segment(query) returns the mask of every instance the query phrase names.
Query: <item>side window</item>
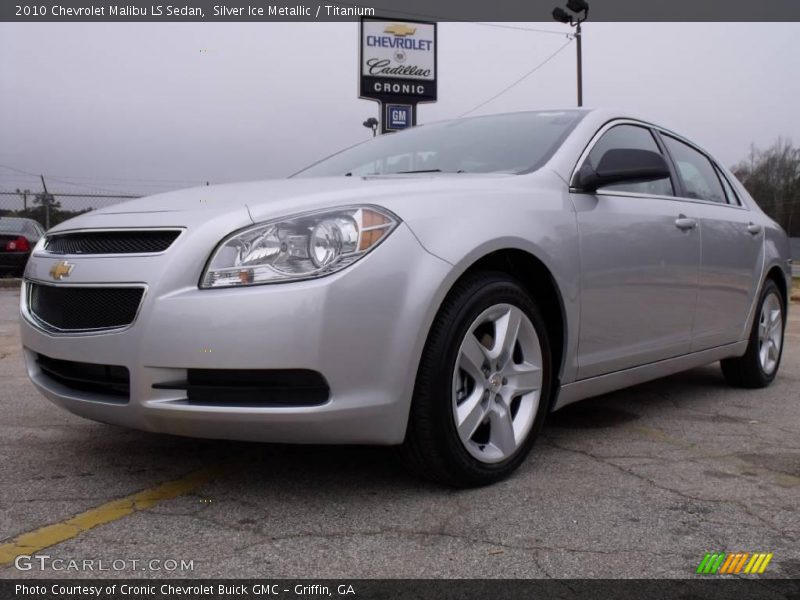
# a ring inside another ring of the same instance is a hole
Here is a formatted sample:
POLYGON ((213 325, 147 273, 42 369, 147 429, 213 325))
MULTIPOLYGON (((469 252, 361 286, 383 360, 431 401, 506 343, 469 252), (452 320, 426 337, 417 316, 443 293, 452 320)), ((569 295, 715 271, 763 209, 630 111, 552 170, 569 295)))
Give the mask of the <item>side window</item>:
POLYGON ((720 180, 728 203, 735 206, 740 206, 741 204, 735 192, 727 179, 718 167, 714 167, 720 180))
POLYGON ((693 148, 667 135, 662 135, 663 139, 675 163, 686 190, 686 194, 690 198, 721 203, 727 203, 726 196, 715 168, 707 157, 693 148))
MULTIPOLYGON (((660 150, 650 130, 644 127, 626 124, 614 126, 602 135, 589 154, 587 160, 595 169, 605 152, 611 149, 638 149, 647 150, 661 154, 660 150)), ((674 192, 670 178, 650 182, 615 184, 602 188, 603 190, 673 196, 674 192)))

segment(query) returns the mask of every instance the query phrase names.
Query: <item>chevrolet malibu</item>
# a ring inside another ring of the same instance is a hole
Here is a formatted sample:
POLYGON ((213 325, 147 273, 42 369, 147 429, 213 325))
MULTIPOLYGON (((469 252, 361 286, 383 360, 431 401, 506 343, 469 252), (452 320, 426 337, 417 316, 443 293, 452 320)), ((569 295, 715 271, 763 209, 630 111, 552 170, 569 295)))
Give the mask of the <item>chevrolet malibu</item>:
POLYGON ((524 461, 548 413, 579 400, 719 360, 728 383, 752 389, 768 385, 776 376, 781 359, 790 275, 788 238, 723 165, 694 143, 662 127, 616 111, 583 109, 516 113, 446 121, 380 137, 326 158, 287 179, 170 192, 88 213, 53 228, 36 246, 26 271, 21 295, 22 337, 29 379, 49 400, 78 415, 110 424, 187 436, 290 443, 399 445, 405 462, 423 476, 455 486, 483 485, 505 477, 524 461))

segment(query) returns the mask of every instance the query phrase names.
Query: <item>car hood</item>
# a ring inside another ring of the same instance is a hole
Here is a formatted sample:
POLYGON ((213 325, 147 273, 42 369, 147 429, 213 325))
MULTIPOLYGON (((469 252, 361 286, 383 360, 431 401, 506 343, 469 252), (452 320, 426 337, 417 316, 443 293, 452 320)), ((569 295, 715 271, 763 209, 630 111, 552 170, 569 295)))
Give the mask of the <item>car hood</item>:
POLYGON ((299 178, 207 186, 170 192, 133 200, 96 210, 60 224, 53 231, 89 227, 192 226, 226 214, 239 213, 248 221, 259 222, 312 210, 357 204, 379 204, 397 213, 400 218, 413 206, 427 205, 438 196, 465 195, 513 184, 520 177, 504 174, 436 174, 359 177, 299 178))

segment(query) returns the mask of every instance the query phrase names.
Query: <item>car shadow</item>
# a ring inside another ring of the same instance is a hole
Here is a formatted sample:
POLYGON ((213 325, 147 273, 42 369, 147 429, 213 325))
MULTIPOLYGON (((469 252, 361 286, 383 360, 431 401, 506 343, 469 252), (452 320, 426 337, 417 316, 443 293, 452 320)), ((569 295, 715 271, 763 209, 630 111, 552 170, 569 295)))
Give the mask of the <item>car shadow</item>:
POLYGON ((663 413, 664 408, 671 406, 678 409, 680 404, 691 403, 694 399, 701 406, 703 402, 699 396, 710 389, 725 389, 726 384, 718 365, 709 365, 584 400, 567 406, 549 415, 544 427, 546 432, 549 429, 590 429, 611 428, 629 423, 648 416, 652 413, 663 413))
MULTIPOLYGON (((389 489, 442 490, 411 475, 402 467, 396 448, 373 446, 343 446, 291 445, 188 438, 129 430, 97 424, 92 436, 74 444, 75 460, 92 466, 97 476, 125 473, 144 475, 147 479, 162 480, 178 471, 185 473, 215 465, 231 465, 229 477, 251 489, 273 485, 276 481, 299 490, 328 486, 346 495, 363 493, 364 489, 385 491, 389 489), (160 468, 166 456, 171 470, 160 468)), ((680 409, 695 400, 702 404, 699 391, 711 388, 724 388, 725 384, 717 366, 696 369, 570 405, 550 415, 544 425, 543 437, 551 437, 567 430, 573 430, 572 439, 579 439, 583 430, 619 427, 649 416, 680 409)), ((547 452, 547 446, 538 446, 538 452, 547 452)))

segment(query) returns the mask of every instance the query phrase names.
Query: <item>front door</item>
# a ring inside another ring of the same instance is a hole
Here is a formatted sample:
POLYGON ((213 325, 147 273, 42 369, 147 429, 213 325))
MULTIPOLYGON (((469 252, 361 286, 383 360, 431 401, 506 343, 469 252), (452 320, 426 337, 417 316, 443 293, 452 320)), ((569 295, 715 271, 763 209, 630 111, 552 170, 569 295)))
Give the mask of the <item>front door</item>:
MULTIPOLYGON (((583 379, 677 356, 690 352, 693 318, 696 300, 700 259, 700 235, 693 214, 694 203, 681 201, 674 196, 674 180, 668 178, 659 181, 611 186, 593 194, 573 193, 572 198, 576 211, 580 242, 581 271, 580 278, 581 309, 578 354, 578 378, 583 379)), ((631 123, 611 126, 599 139, 586 158, 595 165, 606 151, 613 148, 633 148, 662 152, 649 128, 631 123)))

